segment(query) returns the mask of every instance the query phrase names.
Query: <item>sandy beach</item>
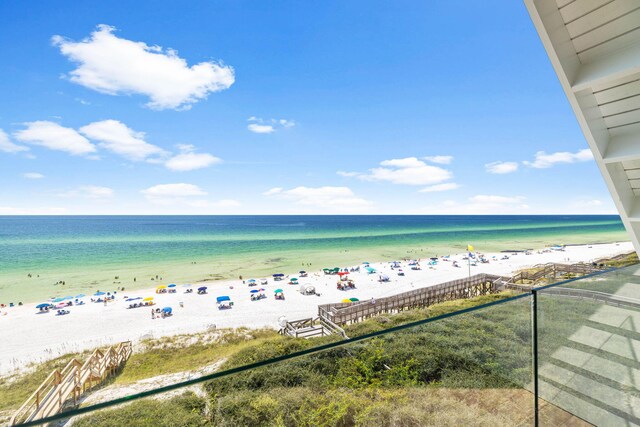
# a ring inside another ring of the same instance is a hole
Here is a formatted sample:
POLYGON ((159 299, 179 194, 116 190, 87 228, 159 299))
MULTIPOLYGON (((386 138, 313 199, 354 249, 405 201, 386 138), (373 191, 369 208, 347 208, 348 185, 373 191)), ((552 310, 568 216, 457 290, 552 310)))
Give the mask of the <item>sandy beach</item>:
MULTIPOLYGON (((356 282, 357 289, 342 291, 336 288, 337 276, 324 275, 321 271, 309 271, 309 277, 299 279, 300 284, 312 284, 320 295, 302 295, 297 286, 287 284, 288 280, 276 281, 269 277, 267 285, 255 287, 265 289, 266 299, 251 302, 249 290, 254 289, 238 280, 213 282, 207 282, 208 292, 204 295, 197 295, 198 283, 193 284, 194 293, 185 293, 181 283, 177 283, 177 293, 155 294, 155 287, 143 290, 118 292, 115 301, 106 304, 90 302, 89 297, 85 298, 86 305, 69 307, 69 315, 58 316, 53 312, 39 312, 35 303, 0 309, 0 325, 3 337, 3 349, 0 355, 0 375, 7 375, 32 363, 47 360, 61 355, 128 340, 138 342, 143 339, 197 332, 213 328, 245 327, 256 328, 261 327, 278 328, 278 319, 282 316, 289 320, 316 316, 318 305, 353 297, 363 300, 378 298, 468 276, 467 262, 462 259, 465 254, 452 254, 449 262, 439 261, 435 267, 422 262, 422 270, 415 271, 402 262, 405 276, 399 276, 386 261, 370 265, 378 271, 370 275, 363 269, 349 276, 356 282), (173 307, 173 316, 152 319, 150 307, 129 309, 125 297, 154 297, 154 308, 173 307), (228 295, 235 304, 230 310, 217 310, 216 296, 228 295), (273 291, 278 288, 284 289, 285 300, 275 300, 273 291), (378 273, 390 276, 390 282, 378 283, 378 273), (452 266, 455 259, 461 267, 452 266)), ((471 275, 483 272, 505 275, 536 264, 551 262, 585 262, 632 251, 631 242, 605 244, 569 246, 563 251, 508 254, 509 259, 502 259, 504 253, 484 253, 491 262, 471 267, 471 275)), ((292 277, 297 277, 296 272, 282 272, 292 277)))

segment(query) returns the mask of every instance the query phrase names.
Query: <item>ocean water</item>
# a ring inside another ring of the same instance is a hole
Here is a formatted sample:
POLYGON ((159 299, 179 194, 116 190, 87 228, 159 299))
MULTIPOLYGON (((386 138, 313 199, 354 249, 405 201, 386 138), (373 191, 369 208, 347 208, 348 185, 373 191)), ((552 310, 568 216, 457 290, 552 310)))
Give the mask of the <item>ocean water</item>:
POLYGON ((151 287, 159 283, 185 282, 256 276, 304 269, 308 270, 409 257, 424 257, 464 251, 467 244, 472 244, 480 251, 517 250, 542 247, 553 244, 573 244, 624 241, 628 239, 619 216, 592 216, 0 216, 0 302, 32 301, 53 296, 62 296, 102 289, 151 287))

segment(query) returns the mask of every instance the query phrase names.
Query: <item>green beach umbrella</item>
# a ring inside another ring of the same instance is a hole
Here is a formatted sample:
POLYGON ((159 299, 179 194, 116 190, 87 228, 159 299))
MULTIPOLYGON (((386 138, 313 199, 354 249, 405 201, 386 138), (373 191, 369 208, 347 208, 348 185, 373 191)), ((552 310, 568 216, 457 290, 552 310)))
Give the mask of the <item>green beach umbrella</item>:
POLYGON ((277 289, 273 292, 276 293, 283 293, 283 290, 281 289, 277 289))
POLYGON ((348 299, 352 302, 359 302, 359 299, 354 297, 348 299))

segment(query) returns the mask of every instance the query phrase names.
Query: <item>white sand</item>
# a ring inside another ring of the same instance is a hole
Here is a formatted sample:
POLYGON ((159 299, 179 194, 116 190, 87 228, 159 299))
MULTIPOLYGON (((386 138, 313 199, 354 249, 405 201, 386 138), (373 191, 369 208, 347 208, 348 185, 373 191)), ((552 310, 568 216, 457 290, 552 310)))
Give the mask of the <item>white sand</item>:
MULTIPOLYGON (((44 361, 61 355, 128 340, 136 342, 142 339, 202 331, 214 327, 263 327, 278 328, 278 318, 283 315, 289 320, 316 316, 318 304, 338 302, 345 298, 356 297, 362 300, 377 298, 468 276, 467 262, 462 260, 463 253, 450 258, 458 261, 461 267, 455 269, 450 262, 440 262, 432 269, 423 261, 421 271, 413 271, 403 263, 404 277, 400 277, 389 268, 389 263, 371 264, 375 269, 390 276, 391 282, 377 283, 378 274, 369 275, 363 270, 350 276, 356 283, 357 289, 342 292, 336 289, 336 276, 328 276, 312 271, 309 278, 300 278, 300 283, 314 285, 321 296, 303 296, 298 291, 299 286, 287 285, 287 281, 274 282, 271 278, 265 287, 267 298, 259 301, 250 301, 249 287, 237 280, 204 284, 209 292, 205 295, 197 295, 194 288, 194 294, 185 294, 179 283, 176 294, 155 294, 154 289, 120 292, 116 300, 105 306, 101 303, 92 303, 70 308, 70 315, 58 316, 53 313, 38 313, 35 303, 1 310, 0 321, 3 345, 0 354, 0 375, 10 374, 32 362, 44 361), (125 309, 124 294, 129 297, 155 296, 156 307, 172 306, 174 315, 167 318, 151 319, 151 308, 125 309), (217 310, 216 296, 229 295, 235 306, 229 310, 217 310), (283 301, 273 299, 273 289, 282 288, 287 298, 283 301), (179 306, 180 300, 184 303, 184 309, 179 306)), ((634 250, 630 242, 610 244, 571 246, 564 251, 511 255, 509 260, 499 260, 504 254, 486 253, 486 258, 497 256, 498 260, 471 268, 471 275, 484 272, 502 275, 509 275, 520 269, 546 262, 586 262, 634 250)))

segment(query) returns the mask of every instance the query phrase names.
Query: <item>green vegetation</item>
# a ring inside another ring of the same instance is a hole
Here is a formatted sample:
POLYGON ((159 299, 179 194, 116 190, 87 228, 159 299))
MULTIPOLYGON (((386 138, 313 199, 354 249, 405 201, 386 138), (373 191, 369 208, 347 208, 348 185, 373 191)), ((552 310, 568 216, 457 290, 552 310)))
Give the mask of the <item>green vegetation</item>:
POLYGON ((619 268, 635 264, 638 264, 639 260, 637 253, 634 251, 619 259, 606 260, 602 262, 606 267, 613 268, 619 268))
POLYGON ((280 337, 274 330, 266 329, 255 330, 244 328, 239 328, 232 330, 215 330, 205 333, 167 337, 154 340, 148 340, 142 343, 143 348, 131 356, 121 373, 115 379, 115 384, 125 384, 156 376, 192 370, 216 363, 245 348, 259 346, 271 340, 276 340, 280 337))
MULTIPOLYGON (((190 396, 186 407, 183 398, 147 400, 85 418, 82 425, 123 425, 310 426, 342 426, 468 424, 481 418, 491 425, 513 425, 512 415, 497 414, 493 407, 480 408, 477 401, 465 401, 471 392, 478 394, 500 389, 503 396, 520 393, 530 378, 530 332, 528 300, 524 299, 458 316, 285 362, 218 379, 205 384, 206 401, 190 396), (456 396, 455 389, 469 390, 456 396), (142 413, 145 421, 137 423, 142 413)), ((294 352, 338 339, 334 336, 308 340, 272 335, 264 330, 256 340, 234 339, 227 350, 216 350, 215 357, 224 356, 223 370, 294 352)), ((452 301, 427 308, 378 317, 346 327, 347 335, 355 336, 505 298, 513 294, 503 293, 466 300, 452 301)), ((138 355, 138 364, 128 364, 122 374, 129 381, 143 374, 156 357, 145 353, 138 355)), ((190 350, 173 341, 162 344, 156 343, 149 348, 164 347, 177 361, 183 353, 196 360, 210 350, 190 350)))
MULTIPOLYGON (((530 411, 530 395, 525 391, 531 380, 531 331, 529 297, 505 303, 295 359, 213 380, 204 385, 204 398, 188 392, 181 396, 147 399, 80 418, 77 425, 84 426, 138 425, 147 426, 202 426, 412 426, 481 424, 492 425, 513 425, 521 423, 530 411)), ((159 375, 192 370, 218 363, 220 371, 292 353, 339 339, 336 335, 307 340, 281 336, 270 330, 237 329, 213 331, 195 336, 181 336, 145 342, 143 351, 134 354, 114 383, 124 384, 159 375)), ((541 346, 542 357, 549 355, 561 345, 566 345, 566 338, 600 306, 592 301, 568 300, 542 294, 539 303, 544 319, 541 346)), ((465 300, 451 301, 425 308, 378 316, 361 323, 345 326, 346 334, 353 337, 503 299, 515 294, 506 292, 465 300)), ((15 381, 19 388, 31 384, 25 397, 39 384, 32 373, 15 381)), ((599 283, 608 289, 622 284, 612 275, 599 283)))
POLYGON ((98 412, 87 417, 80 417, 73 425, 79 427, 102 427, 125 426, 155 427, 170 426, 202 426, 211 425, 205 416, 206 402, 190 391, 180 396, 167 400, 144 400, 127 407, 105 411, 98 412))

